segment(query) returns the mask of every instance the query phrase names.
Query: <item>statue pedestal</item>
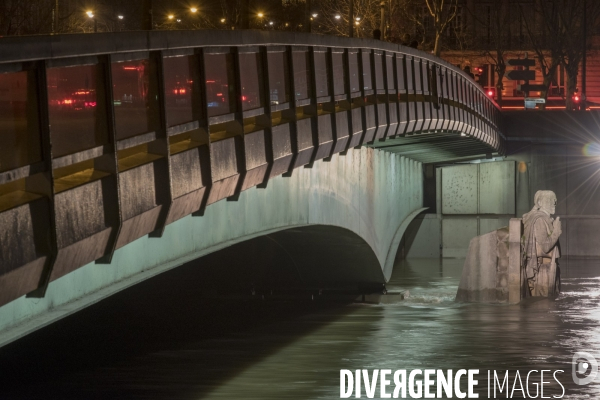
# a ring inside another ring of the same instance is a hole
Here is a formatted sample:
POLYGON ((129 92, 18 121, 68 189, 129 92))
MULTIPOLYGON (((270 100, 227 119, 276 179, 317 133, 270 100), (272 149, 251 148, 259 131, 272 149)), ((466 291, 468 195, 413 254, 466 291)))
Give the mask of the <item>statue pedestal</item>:
POLYGON ((509 228, 502 228, 490 233, 473 238, 470 242, 456 299, 457 301, 470 302, 499 303, 509 303, 509 228))
MULTIPOLYGON (((517 304, 523 299, 528 284, 522 273, 521 262, 521 250, 522 220, 518 218, 512 218, 508 227, 501 228, 490 233, 473 238, 470 243, 455 301, 470 302, 517 304)), ((552 297, 559 293, 555 287, 557 272, 556 258, 557 252, 555 247, 553 251, 552 262, 540 266, 536 279, 536 285, 531 295, 538 297, 552 297)))

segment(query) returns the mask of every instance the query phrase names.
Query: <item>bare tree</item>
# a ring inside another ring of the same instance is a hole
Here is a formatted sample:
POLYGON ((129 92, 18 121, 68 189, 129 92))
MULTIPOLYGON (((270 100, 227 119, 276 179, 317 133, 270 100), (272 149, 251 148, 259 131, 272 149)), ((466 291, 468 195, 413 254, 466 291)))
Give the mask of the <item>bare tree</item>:
POLYGON ((566 107, 569 109, 574 109, 573 98, 574 94, 577 89, 577 79, 580 65, 585 53, 589 48, 591 41, 587 41, 588 46, 582 45, 587 42, 584 38, 588 32, 592 32, 600 13, 600 2, 593 0, 556 0, 558 11, 558 25, 554 27, 555 33, 561 44, 561 53, 560 62, 564 66, 567 77, 566 107))
POLYGON ((36 34, 46 33, 51 31, 52 23, 52 12, 54 5, 53 0, 5 0, 0 2, 0 32, 1 36, 36 34))
POLYGON ((541 22, 537 27, 525 19, 527 32, 531 40, 541 67, 546 90, 542 92, 542 97, 547 98, 548 89, 556 74, 557 68, 560 64, 564 67, 567 77, 565 100, 567 109, 574 109, 573 97, 577 89, 577 79, 580 65, 584 55, 590 46, 584 47, 584 36, 591 32, 600 14, 600 2, 592 0, 546 0, 542 2, 537 0, 535 10, 541 22))
MULTIPOLYGON (((535 25, 535 20, 531 21, 527 18, 523 18, 527 34, 536 55, 542 73, 544 90, 541 91, 541 98, 547 99, 550 86, 555 78, 557 69, 560 64, 562 56, 562 44, 561 40, 558 36, 559 32, 558 22, 560 10, 555 1, 549 1, 542 5, 537 3, 535 10, 537 18, 541 23, 535 25)), ((523 8, 520 6, 520 12, 522 16, 524 15, 523 8)), ((545 107, 544 103, 541 107, 545 107)))
POLYGON ((456 17, 458 12, 458 0, 403 0, 401 4, 401 10, 402 18, 412 22, 416 29, 418 35, 423 35, 423 42, 426 42, 426 35, 431 32, 433 35, 430 46, 431 45, 433 54, 439 57, 441 53, 443 36, 448 32, 452 22, 456 17))
POLYGON ((481 49, 483 55, 494 67, 497 79, 495 83, 497 103, 501 106, 502 104, 503 79, 506 71, 506 57, 507 53, 510 49, 510 39, 511 35, 510 26, 510 22, 511 16, 507 0, 493 2, 484 6, 486 8, 484 13, 479 13, 474 10, 469 10, 473 17, 483 29, 481 31, 482 35, 476 45, 481 49))
MULTIPOLYGON (((348 36, 348 32, 350 8, 350 0, 319 0, 320 10, 317 22, 313 26, 313 30, 323 33, 344 36, 348 36)), ((354 0, 354 37, 371 37, 374 29, 379 29, 381 16, 380 7, 381 0, 354 0)))
POLYGON ((243 0, 219 0, 219 9, 218 13, 215 17, 219 18, 220 28, 234 29, 241 26, 243 0))
POLYGON ((443 34, 454 19, 456 17, 458 8, 458 0, 425 0, 430 16, 433 18, 433 23, 435 32, 435 36, 433 52, 435 56, 439 57, 441 53, 441 39, 443 34))

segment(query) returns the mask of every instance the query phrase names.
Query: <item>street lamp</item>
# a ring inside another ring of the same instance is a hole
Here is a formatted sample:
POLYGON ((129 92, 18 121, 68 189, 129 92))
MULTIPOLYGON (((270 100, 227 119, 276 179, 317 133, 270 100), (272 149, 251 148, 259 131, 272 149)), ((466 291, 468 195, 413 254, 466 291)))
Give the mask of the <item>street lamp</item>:
POLYGON ((118 19, 121 20, 125 19, 124 18, 124 16, 122 15, 118 15, 118 19))
POLYGON ((341 19, 341 15, 337 14, 333 17, 337 20, 340 20, 341 19))
POLYGON ((199 10, 195 7, 191 7, 190 10, 192 13, 195 13, 199 10))
POLYGON ((255 15, 257 16, 260 29, 264 29, 264 22, 263 20, 264 14, 263 12, 259 12, 255 15))
POLYGON ((98 32, 97 31, 97 20, 98 19, 94 18, 94 14, 92 10, 89 10, 85 12, 89 18, 94 20, 94 33, 98 32))
POLYGON ((169 16, 168 14, 168 19, 171 20, 175 19, 174 18, 174 15, 170 14, 169 16))

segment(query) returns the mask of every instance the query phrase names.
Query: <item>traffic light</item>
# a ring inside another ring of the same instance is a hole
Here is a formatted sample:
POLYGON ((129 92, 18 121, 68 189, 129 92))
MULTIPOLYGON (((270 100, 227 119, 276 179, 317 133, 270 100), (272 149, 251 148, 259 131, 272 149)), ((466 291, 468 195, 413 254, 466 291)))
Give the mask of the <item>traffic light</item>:
POLYGON ((573 108, 576 110, 580 110, 582 106, 581 101, 581 97, 578 91, 578 88, 577 88, 574 93, 572 97, 573 108))
POLYGON ((488 65, 483 65, 483 66, 475 68, 475 71, 477 83, 484 88, 488 86, 488 65))
POLYGON ((573 95, 572 99, 574 103, 579 103, 580 99, 579 92, 578 88, 576 88, 573 95))

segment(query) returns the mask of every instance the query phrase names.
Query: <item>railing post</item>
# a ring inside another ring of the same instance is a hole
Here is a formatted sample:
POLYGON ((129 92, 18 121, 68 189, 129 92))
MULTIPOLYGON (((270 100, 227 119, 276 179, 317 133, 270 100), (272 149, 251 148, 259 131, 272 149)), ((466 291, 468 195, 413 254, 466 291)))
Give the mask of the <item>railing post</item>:
POLYGON ((36 102, 27 102, 28 111, 34 111, 33 108, 36 108, 38 124, 42 147, 42 160, 45 172, 37 175, 27 181, 27 185, 31 186, 32 190, 47 197, 49 204, 49 230, 48 247, 49 253, 45 262, 37 289, 27 294, 27 297, 40 298, 44 297, 48 286, 58 251, 56 224, 55 194, 52 158, 48 103, 48 92, 46 74, 47 61, 40 61, 34 66, 33 70, 28 71, 28 88, 27 95, 28 99, 35 96, 36 102))
POLYGON ((103 165, 97 165, 107 171, 110 171, 114 176, 114 189, 115 198, 113 201, 114 207, 112 211, 115 218, 115 226, 113 227, 108 240, 105 256, 95 261, 98 264, 107 264, 111 263, 123 221, 121 209, 121 200, 119 178, 116 127, 115 122, 114 101, 112 77, 112 60, 111 55, 107 55, 100 58, 100 67, 101 81, 102 85, 99 92, 98 103, 104 110, 104 115, 96 117, 103 118, 106 125, 109 149, 108 152, 108 157, 104 158, 103 165))
POLYGON ((200 128, 204 129, 206 140, 206 145, 201 153, 201 173, 202 181, 206 187, 204 195, 196 211, 192 213, 192 216, 203 216, 213 183, 211 157, 208 109, 206 93, 207 93, 206 78, 204 62, 204 52, 200 49, 196 49, 194 55, 194 61, 192 89, 192 110, 194 120, 200 121, 200 128))
POLYGON ((298 143, 298 136, 296 124, 297 108, 295 73, 296 67, 294 63, 293 52, 293 48, 290 46, 286 46, 286 56, 288 61, 288 65, 290 73, 290 105, 291 115, 293 115, 293 122, 291 125, 291 145, 292 157, 289 170, 282 174, 283 177, 291 177, 293 169, 295 168, 295 164, 298 157, 299 148, 298 143))
POLYGON ((247 171, 246 163, 244 134, 243 117, 242 87, 241 80, 241 73, 239 57, 239 48, 235 46, 233 53, 233 62, 234 66, 236 106, 235 118, 240 124, 243 132, 235 137, 236 147, 236 156, 238 164, 239 179, 233 195, 227 197, 227 201, 237 201, 241 192, 247 171))
POLYGON ((157 51, 150 54, 150 63, 152 74, 150 78, 149 96, 155 95, 158 100, 157 104, 157 109, 153 111, 157 114, 158 120, 156 135, 156 139, 148 145, 148 150, 153 153, 163 156, 166 164, 155 174, 157 181, 157 202, 162 206, 158 218, 155 230, 149 234, 149 237, 161 237, 164 231, 168 215, 173 202, 171 174, 171 165, 169 139, 167 131, 168 123, 167 118, 164 76, 163 55, 162 51, 157 51))
POLYGON ((271 98, 270 96, 271 92, 269 77, 269 68, 267 47, 261 46, 259 49, 261 67, 260 70, 263 74, 262 80, 264 104, 264 111, 265 119, 269 121, 268 125, 265 129, 264 137, 265 143, 265 153, 268 166, 265 175, 264 181, 256 186, 259 188, 266 188, 274 163, 273 148, 273 144, 271 98))

